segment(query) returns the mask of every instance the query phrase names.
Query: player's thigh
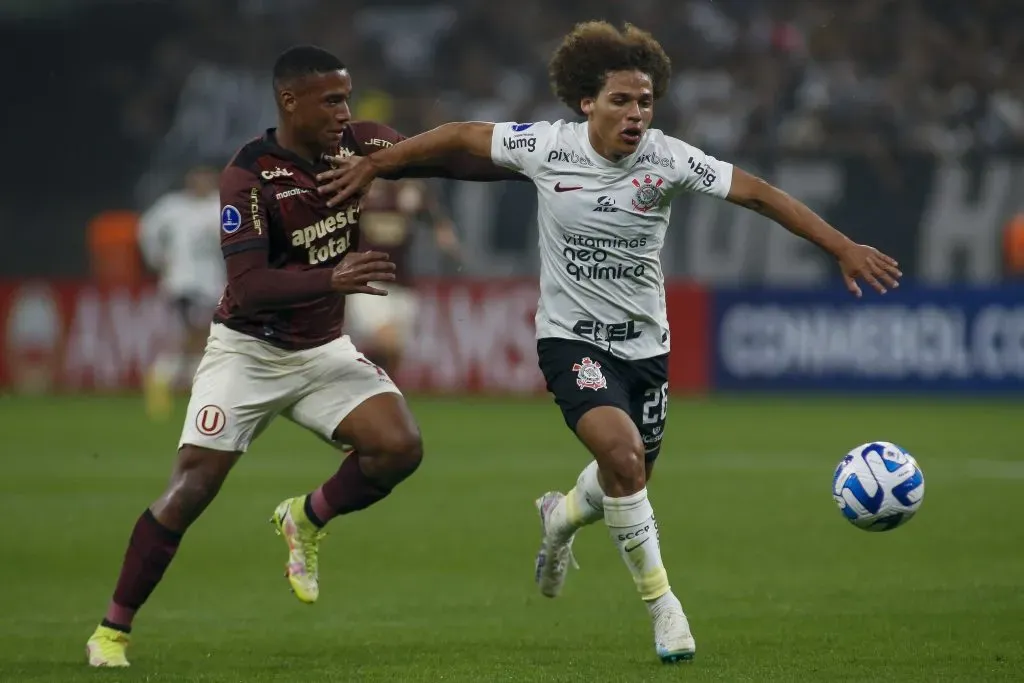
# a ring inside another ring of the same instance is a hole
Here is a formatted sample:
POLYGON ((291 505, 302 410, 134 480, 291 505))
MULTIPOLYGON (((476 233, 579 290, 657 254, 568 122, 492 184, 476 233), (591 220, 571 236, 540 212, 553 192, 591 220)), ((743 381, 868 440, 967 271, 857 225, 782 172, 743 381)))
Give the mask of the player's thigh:
POLYGON ((582 418, 595 408, 614 408, 628 417, 630 407, 628 386, 619 373, 616 360, 592 345, 563 339, 547 338, 538 340, 537 347, 539 365, 548 389, 562 413, 566 425, 579 436, 578 428, 582 418))
POLYGON ((422 457, 422 442, 419 429, 411 410, 401 394, 388 392, 374 395, 361 402, 339 422, 333 435, 335 442, 349 444, 362 455, 373 457, 395 458, 417 464, 422 457))
POLYGON ((268 347, 265 343, 219 325, 212 325, 210 337, 194 378, 179 447, 187 445, 223 452, 244 452, 252 442, 280 412, 300 396, 304 386, 297 355, 268 347))
POLYGON ((624 369, 630 385, 630 405, 629 412, 640 434, 644 446, 646 463, 653 469, 653 463, 659 456, 667 422, 669 398, 668 354, 661 356, 629 362, 624 369))
MULTIPOLYGON (((285 412, 285 416, 329 442, 340 441, 358 447, 358 442, 347 440, 356 437, 351 434, 339 434, 339 428, 355 410, 372 398, 386 394, 397 398, 378 402, 381 406, 406 405, 399 389, 385 371, 368 360, 357 349, 348 337, 344 336, 320 348, 306 369, 309 382, 308 389, 300 399, 285 412)), ((401 416, 389 408, 373 419, 374 423, 387 424, 394 417, 401 416)), ((406 423, 397 421, 398 428, 406 423)))

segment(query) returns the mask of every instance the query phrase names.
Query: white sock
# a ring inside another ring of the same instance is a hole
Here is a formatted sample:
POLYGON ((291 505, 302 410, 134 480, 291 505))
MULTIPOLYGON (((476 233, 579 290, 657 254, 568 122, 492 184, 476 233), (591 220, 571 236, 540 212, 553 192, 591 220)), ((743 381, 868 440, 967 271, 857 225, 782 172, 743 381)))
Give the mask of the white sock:
POLYGON ((603 500, 605 496, 598 479, 598 467, 596 461, 592 461, 578 476, 577 483, 555 507, 549 515, 547 523, 548 533, 560 542, 566 542, 578 529, 604 518, 603 500))
POLYGON ((635 494, 620 498, 605 497, 603 501, 605 520, 613 540, 619 548, 620 554, 632 574, 637 590, 645 601, 655 600, 670 592, 670 586, 661 557, 658 526, 645 488, 635 494))

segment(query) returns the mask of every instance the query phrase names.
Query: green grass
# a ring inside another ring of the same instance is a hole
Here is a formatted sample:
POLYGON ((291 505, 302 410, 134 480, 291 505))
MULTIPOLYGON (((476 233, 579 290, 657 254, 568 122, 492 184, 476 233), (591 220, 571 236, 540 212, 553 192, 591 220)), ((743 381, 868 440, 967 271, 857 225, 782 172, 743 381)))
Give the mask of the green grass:
POLYGON ((666 445, 651 489, 670 578, 691 619, 699 647, 696 661, 671 668, 656 663, 648 618, 603 526, 584 530, 575 546, 582 569, 572 574, 562 599, 546 601, 535 592, 531 574, 538 533, 532 498, 550 487, 569 488, 586 459, 551 402, 540 401, 413 401, 427 441, 427 459, 421 471, 383 504, 332 524, 323 549, 321 600, 310 608, 295 601, 282 577, 284 546, 265 521, 281 498, 310 490, 335 468, 336 454, 289 424, 279 421, 247 454, 206 516, 190 531, 168 575, 136 622, 130 671, 90 671, 84 664, 84 643, 106 607, 132 523, 165 483, 180 423, 151 424, 134 398, 0 398, 2 537, 0 575, 0 681, 400 681, 787 681, 1019 681, 1024 674, 1024 461, 1020 404, 765 398, 673 401, 666 445), (845 523, 830 497, 831 474, 844 451, 861 442, 880 438, 898 441, 916 455, 926 474, 928 494, 920 514, 905 527, 886 534, 868 534, 845 523))

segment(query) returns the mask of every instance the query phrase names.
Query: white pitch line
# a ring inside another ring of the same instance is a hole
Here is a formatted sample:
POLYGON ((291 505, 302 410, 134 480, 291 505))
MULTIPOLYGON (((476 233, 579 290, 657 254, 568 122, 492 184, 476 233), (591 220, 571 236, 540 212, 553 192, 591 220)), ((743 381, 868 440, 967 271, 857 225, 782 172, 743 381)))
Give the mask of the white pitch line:
POLYGON ((1024 479, 1024 461, 969 460, 967 464, 968 475, 978 478, 991 479, 1024 479))

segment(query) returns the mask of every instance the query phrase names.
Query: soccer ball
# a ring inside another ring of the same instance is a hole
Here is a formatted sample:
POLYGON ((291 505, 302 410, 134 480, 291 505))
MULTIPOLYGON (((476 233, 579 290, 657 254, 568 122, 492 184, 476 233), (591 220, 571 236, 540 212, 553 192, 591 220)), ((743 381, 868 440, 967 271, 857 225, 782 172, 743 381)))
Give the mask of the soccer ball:
POLYGON ((842 460, 835 471, 833 481, 833 496, 842 514, 855 526, 870 531, 889 531, 907 522, 919 509, 924 498, 925 484, 922 471, 913 457, 897 445, 887 442, 870 442, 852 449, 842 460))

